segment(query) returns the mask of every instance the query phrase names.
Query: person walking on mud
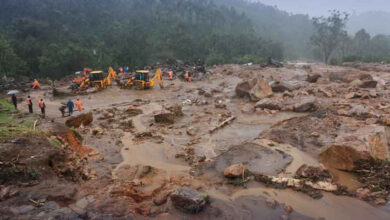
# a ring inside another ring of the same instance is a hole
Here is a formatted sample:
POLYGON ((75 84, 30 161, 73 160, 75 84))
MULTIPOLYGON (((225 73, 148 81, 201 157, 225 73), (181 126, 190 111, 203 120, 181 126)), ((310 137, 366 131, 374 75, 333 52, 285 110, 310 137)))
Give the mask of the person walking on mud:
POLYGON ((30 96, 28 96, 26 100, 27 106, 28 104, 29 113, 33 113, 33 104, 30 96))
POLYGON ((70 98, 67 103, 68 111, 69 112, 69 116, 71 116, 73 112, 74 104, 72 100, 70 98))
POLYGON ((17 98, 15 94, 12 94, 12 102, 15 108, 16 111, 17 109, 17 98))
POLYGON ((41 112, 43 119, 45 116, 45 110, 46 106, 43 100, 44 99, 40 99, 39 104, 40 110, 41 108, 41 112))
POLYGON ((82 112, 82 103, 80 99, 78 98, 76 102, 75 103, 75 104, 77 108, 80 113, 82 112))

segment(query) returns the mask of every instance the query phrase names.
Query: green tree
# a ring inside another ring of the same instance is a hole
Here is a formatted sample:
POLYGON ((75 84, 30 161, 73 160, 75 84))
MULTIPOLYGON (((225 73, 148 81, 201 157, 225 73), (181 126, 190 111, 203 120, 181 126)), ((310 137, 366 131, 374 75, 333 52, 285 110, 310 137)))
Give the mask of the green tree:
POLYGON ((10 76, 21 75, 25 73, 25 64, 16 54, 9 43, 4 38, 0 36, 0 73, 1 75, 10 76))
POLYGON ((317 17, 313 18, 313 23, 315 32, 311 38, 311 42, 322 51, 323 57, 323 61, 328 64, 330 60, 332 53, 335 51, 346 34, 345 27, 348 20, 348 14, 337 11, 332 11, 330 16, 326 18, 324 17, 317 17))
POLYGON ((362 29, 356 33, 354 39, 353 39, 355 47, 355 53, 358 54, 362 56, 369 54, 369 50, 371 37, 365 30, 366 29, 362 29))

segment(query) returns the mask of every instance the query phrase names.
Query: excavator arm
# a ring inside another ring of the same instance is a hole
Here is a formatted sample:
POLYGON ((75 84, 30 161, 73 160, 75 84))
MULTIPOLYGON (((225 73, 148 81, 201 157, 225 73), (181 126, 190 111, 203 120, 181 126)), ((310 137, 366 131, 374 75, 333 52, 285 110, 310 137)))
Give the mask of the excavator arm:
POLYGON ((155 75, 150 81, 150 87, 154 87, 155 83, 156 79, 157 80, 160 87, 161 88, 163 88, 162 77, 162 73, 160 68, 158 69, 157 70, 155 75))

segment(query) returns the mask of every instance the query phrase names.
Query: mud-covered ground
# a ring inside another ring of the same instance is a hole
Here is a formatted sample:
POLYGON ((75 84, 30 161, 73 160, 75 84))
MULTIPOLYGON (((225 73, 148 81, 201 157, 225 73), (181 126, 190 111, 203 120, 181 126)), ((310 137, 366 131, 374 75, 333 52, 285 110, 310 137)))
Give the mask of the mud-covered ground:
MULTIPOLYGON (((14 181, 5 182, 1 187, 2 193, 6 191, 6 196, 0 196, 0 213, 3 219, 146 219, 152 217, 164 219, 383 219, 390 219, 390 208, 387 204, 389 187, 385 183, 372 187, 364 182, 371 178, 385 178, 390 170, 383 163, 374 170, 382 175, 366 175, 367 165, 361 166, 356 161, 374 159, 385 160, 389 158, 388 133, 390 110, 388 86, 390 71, 388 67, 383 65, 348 64, 344 67, 332 67, 319 64, 295 64, 280 68, 262 68, 258 66, 227 65, 213 67, 205 80, 187 83, 178 79, 164 82, 164 88, 157 87, 145 91, 123 90, 114 85, 100 92, 75 96, 53 97, 49 85, 29 93, 35 101, 43 97, 47 106, 46 118, 39 121, 37 129, 51 132, 51 138, 63 141, 58 148, 52 149, 45 138, 26 137, 20 141, 9 140, 1 144, 0 150, 8 154, 1 161, 22 162, 17 166, 31 166, 26 160, 39 154, 43 158, 33 165, 42 175, 31 183, 22 184, 14 181), (69 117, 62 118, 58 108, 68 99, 78 97, 83 101, 83 113, 92 112, 94 121, 89 125, 80 127, 69 133, 63 126, 69 117), (176 190, 184 187, 209 197, 190 215, 175 198, 176 190), (233 165, 242 165, 243 172, 236 176, 233 169, 229 174, 226 168, 233 165), (165 113, 162 124, 154 116, 165 113), (16 151, 29 156, 19 159, 16 151), (264 182, 259 176, 266 176, 270 182, 264 182), (301 167, 305 164, 312 167, 306 171, 301 167), (219 128, 222 122, 229 122, 219 128)), ((67 91, 67 81, 56 82, 58 90, 67 91)), ((26 107, 22 103, 19 111, 26 112, 26 107)), ((39 112, 36 104, 34 111, 39 112)))

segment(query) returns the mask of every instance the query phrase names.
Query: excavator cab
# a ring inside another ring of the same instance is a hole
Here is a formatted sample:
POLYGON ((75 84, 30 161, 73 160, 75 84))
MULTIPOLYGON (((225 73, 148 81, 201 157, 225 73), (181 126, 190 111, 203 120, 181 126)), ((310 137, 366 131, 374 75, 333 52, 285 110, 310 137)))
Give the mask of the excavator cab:
POLYGON ((90 81, 89 78, 89 74, 92 70, 93 69, 87 67, 82 70, 84 71, 79 71, 75 73, 75 78, 73 79, 72 90, 76 90, 76 89, 80 90, 87 89, 90 85, 89 86, 90 81))
POLYGON ((103 88, 107 87, 107 83, 105 79, 104 72, 102 71, 93 71, 91 72, 90 73, 89 78, 91 82, 93 87, 97 90, 103 89, 103 88))
POLYGON ((161 88, 163 87, 162 83, 161 74, 161 69, 158 69, 155 74, 154 77, 150 78, 150 72, 147 70, 137 70, 135 74, 135 76, 128 80, 126 84, 125 83, 125 88, 129 88, 134 87, 134 88, 139 90, 148 89, 154 87, 156 79, 158 82, 161 88))
POLYGON ((134 81, 133 80, 133 85, 135 88, 136 89, 148 89, 150 88, 149 71, 147 70, 138 70, 137 72, 136 70, 134 81))

